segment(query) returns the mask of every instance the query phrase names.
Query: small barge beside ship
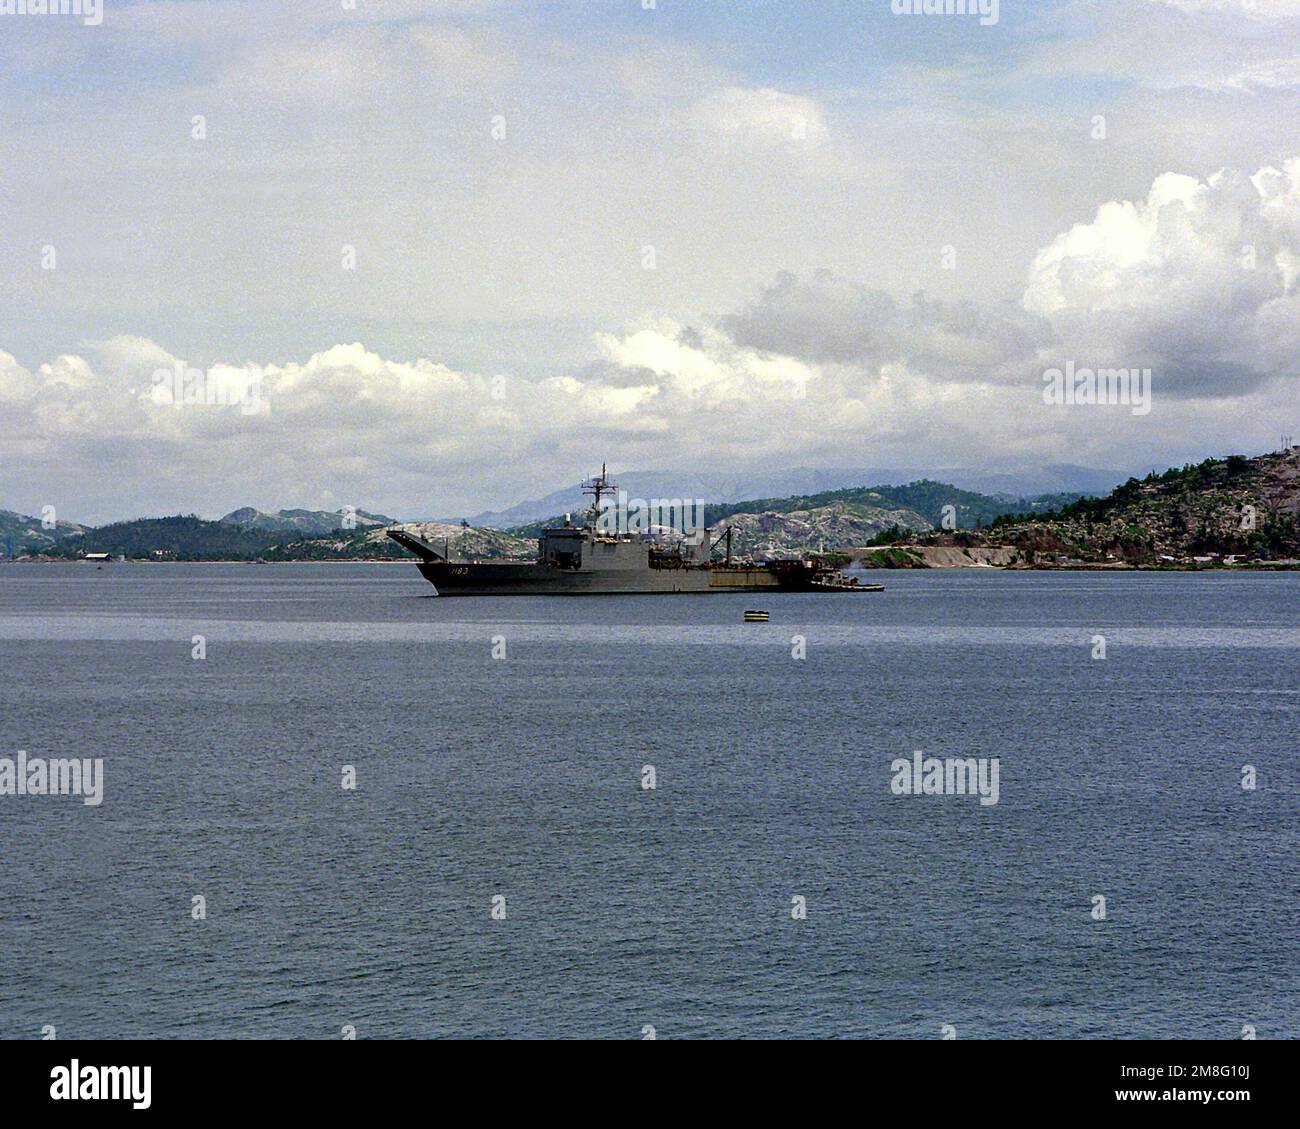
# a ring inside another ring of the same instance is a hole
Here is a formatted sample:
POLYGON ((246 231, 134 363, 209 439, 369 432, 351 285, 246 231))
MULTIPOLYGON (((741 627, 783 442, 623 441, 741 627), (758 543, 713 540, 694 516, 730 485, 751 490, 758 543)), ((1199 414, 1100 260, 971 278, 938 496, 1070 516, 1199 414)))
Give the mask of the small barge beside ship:
POLYGON ((882 590, 882 584, 863 584, 816 557, 758 563, 732 559, 730 529, 715 537, 710 530, 701 530, 668 549, 639 534, 600 528, 601 498, 617 490, 603 472, 582 486, 595 499, 584 524, 565 523, 542 531, 536 561, 456 562, 423 539, 403 529, 389 529, 387 535, 416 556, 418 570, 444 596, 649 594, 750 592, 754 591, 857 592, 882 590), (723 558, 714 558, 718 546, 726 546, 723 558))

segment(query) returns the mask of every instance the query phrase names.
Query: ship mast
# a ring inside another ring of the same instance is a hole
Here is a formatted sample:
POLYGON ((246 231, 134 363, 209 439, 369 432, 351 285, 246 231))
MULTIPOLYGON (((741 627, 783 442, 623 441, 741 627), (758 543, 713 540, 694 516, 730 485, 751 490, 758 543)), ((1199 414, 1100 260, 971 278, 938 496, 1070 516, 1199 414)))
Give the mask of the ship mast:
POLYGON ((591 526, 595 527, 599 518, 601 497, 616 491, 618 487, 609 481, 606 470, 606 464, 602 463, 601 473, 583 482, 581 486, 582 493, 593 495, 593 503, 589 511, 592 516, 591 526))

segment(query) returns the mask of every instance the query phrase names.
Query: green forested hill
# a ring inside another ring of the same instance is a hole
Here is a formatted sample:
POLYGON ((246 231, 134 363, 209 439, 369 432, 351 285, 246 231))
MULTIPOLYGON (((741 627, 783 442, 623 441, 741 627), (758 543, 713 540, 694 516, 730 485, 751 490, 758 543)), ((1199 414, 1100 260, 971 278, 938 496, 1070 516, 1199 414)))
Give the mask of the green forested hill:
POLYGON ((134 559, 169 559, 211 560, 252 559, 285 536, 282 532, 263 532, 221 522, 206 521, 194 515, 178 515, 173 517, 149 518, 114 523, 88 530, 80 536, 61 539, 44 550, 48 556, 75 558, 87 552, 102 552, 134 559))
MULTIPOLYGON (((303 536, 298 529, 266 529, 225 521, 206 521, 192 514, 119 522, 86 531, 83 536, 63 537, 52 545, 32 548, 46 557, 77 559, 88 553, 105 553, 130 560, 249 561, 309 561, 378 559, 407 560, 411 555, 386 536, 382 526, 372 525, 354 530, 336 530, 321 536, 303 536)), ((406 527, 439 543, 445 540, 453 553, 474 557, 493 558, 525 554, 533 548, 529 543, 494 530, 480 530, 442 523, 423 523, 406 527)))
POLYGON ((1300 446, 1251 458, 1238 455, 1191 464, 1124 483, 1104 498, 1076 500, 1049 514, 1002 518, 983 534, 987 541, 1015 545, 1037 556, 1055 553, 1090 562, 1109 559, 1140 563, 1163 562, 1178 563, 1214 554, 1239 556, 1247 560, 1270 561, 1300 557, 1300 446))
POLYGON ((1014 499, 981 494, 926 478, 901 486, 876 486, 845 489, 789 498, 758 500, 706 507, 706 520, 710 526, 735 513, 773 512, 780 513, 817 509, 838 504, 912 510, 937 527, 941 526, 945 506, 954 506, 956 528, 971 528, 991 524, 996 518, 1011 514, 1046 512, 1085 496, 1078 494, 1058 494, 1014 499))

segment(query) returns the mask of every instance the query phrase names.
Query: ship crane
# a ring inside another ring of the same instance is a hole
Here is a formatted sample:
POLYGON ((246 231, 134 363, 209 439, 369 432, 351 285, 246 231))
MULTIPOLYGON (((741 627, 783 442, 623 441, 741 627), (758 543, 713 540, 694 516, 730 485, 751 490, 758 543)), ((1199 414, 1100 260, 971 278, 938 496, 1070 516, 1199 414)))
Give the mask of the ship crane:
POLYGON ((732 539, 734 527, 728 525, 723 536, 713 543, 712 549, 716 549, 717 545, 725 538, 725 556, 724 563, 729 567, 732 562, 732 539))

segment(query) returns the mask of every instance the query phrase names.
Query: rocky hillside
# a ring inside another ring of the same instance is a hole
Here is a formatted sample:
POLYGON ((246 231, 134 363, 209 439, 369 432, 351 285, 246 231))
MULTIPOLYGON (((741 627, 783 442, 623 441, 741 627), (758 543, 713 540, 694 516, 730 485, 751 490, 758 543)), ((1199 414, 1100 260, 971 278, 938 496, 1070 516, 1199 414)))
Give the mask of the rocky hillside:
MULTIPOLYGON (((515 558, 536 558, 536 541, 495 530, 442 522, 402 523, 396 526, 428 541, 441 551, 445 545, 450 558, 476 560, 515 558)), ((267 550, 263 555, 267 561, 373 559, 414 560, 413 555, 386 536, 385 529, 376 527, 347 534, 341 531, 333 536, 286 541, 267 550)))
POLYGON ((68 521, 57 520, 53 529, 45 529, 41 519, 7 510, 0 510, 0 557, 15 557, 41 551, 60 538, 79 535, 85 532, 85 527, 68 521))
POLYGON ((837 502, 833 504, 788 512, 736 512, 718 522, 716 528, 719 533, 729 527, 733 530, 733 553, 757 556, 787 556, 803 552, 836 551, 868 543, 887 531, 895 528, 911 533, 923 533, 933 528, 931 523, 914 511, 837 502))
POLYGON ((1130 480, 1106 497, 1073 502, 1052 514, 999 518, 989 529, 930 535, 916 540, 918 544, 968 546, 1006 545, 1016 550, 1016 563, 1027 567, 1077 564, 1145 567, 1269 563, 1300 558, 1300 446, 1256 457, 1230 456, 1130 480))
MULTIPOLYGON (((708 503, 704 508, 704 522, 719 534, 732 526, 735 553, 780 556, 827 551, 842 552, 883 540, 892 540, 942 527, 978 528, 1008 514, 1047 513, 1084 496, 1079 494, 1040 495, 1031 497, 991 496, 963 490, 946 483, 925 479, 898 486, 855 487, 813 494, 735 503, 708 503)), ((514 535, 534 540, 546 526, 562 524, 562 516, 511 529, 514 535)))
MULTIPOLYGON (((828 491, 822 493, 706 507, 706 522, 711 527, 725 522, 734 515, 774 512, 784 514, 819 510, 842 505, 856 508, 858 512, 890 510, 908 511, 927 525, 936 528, 978 528, 1006 515, 1046 513, 1086 496, 1078 493, 1024 497, 982 494, 930 479, 922 479, 898 486, 881 485, 828 491)), ((917 528, 909 522, 899 522, 903 530, 917 528)))
POLYGON ((348 531, 371 529, 394 524, 394 519, 360 510, 330 512, 300 509, 281 510, 271 513, 259 511, 252 507, 242 507, 222 517, 220 522, 260 531, 295 534, 306 538, 324 536, 341 530, 348 531))

